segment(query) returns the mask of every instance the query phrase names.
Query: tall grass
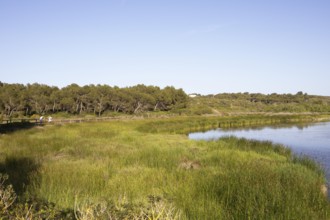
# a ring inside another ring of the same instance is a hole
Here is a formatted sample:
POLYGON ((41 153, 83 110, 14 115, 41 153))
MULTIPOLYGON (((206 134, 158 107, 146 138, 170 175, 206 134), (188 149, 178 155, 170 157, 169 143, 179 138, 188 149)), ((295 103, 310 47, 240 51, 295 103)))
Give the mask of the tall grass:
POLYGON ((142 124, 138 129, 143 132, 162 133, 169 133, 186 134, 195 131, 208 130, 212 128, 221 128, 246 127, 275 124, 290 124, 308 122, 313 122, 321 120, 329 120, 329 116, 315 115, 242 115, 240 116, 225 116, 221 117, 217 116, 201 117, 180 117, 168 119, 160 120, 152 120, 148 123, 142 124))
MULTIPOLYGON (((143 212, 151 215, 154 206, 150 206, 150 199, 164 202, 164 207, 175 207, 174 217, 183 219, 328 219, 329 203, 319 188, 324 182, 324 174, 313 161, 294 157, 288 148, 268 142, 260 142, 230 137, 210 142, 189 140, 181 131, 222 124, 252 124, 278 121, 278 118, 264 118, 254 116, 250 118, 218 119, 189 118, 181 119, 158 119, 74 124, 59 126, 48 126, 2 135, 0 139, 0 164, 1 172, 18 170, 23 166, 21 158, 27 158, 39 165, 37 169, 27 170, 21 175, 27 175, 29 180, 24 183, 22 196, 35 197, 54 203, 61 209, 73 209, 77 198, 80 202, 89 201, 111 204, 109 211, 120 212, 120 216, 132 216, 132 211, 143 219, 143 212), (125 198, 125 205, 120 205, 121 198, 125 198), (17 163, 9 163, 14 157, 17 163)), ((15 188, 21 187, 17 182, 15 188)))

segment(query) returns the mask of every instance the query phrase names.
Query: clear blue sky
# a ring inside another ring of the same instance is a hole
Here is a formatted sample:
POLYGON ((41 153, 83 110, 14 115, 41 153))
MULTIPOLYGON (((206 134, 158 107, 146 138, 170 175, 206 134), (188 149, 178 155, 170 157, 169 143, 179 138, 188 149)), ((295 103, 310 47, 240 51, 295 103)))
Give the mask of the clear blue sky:
POLYGON ((62 87, 74 83, 81 85, 94 84, 105 84, 123 87, 141 84, 160 86, 172 85, 178 88, 182 88, 188 93, 212 94, 226 92, 294 93, 301 91, 311 94, 330 95, 330 0, 87 0, 0 0, 0 81, 8 83, 40 83, 62 87))

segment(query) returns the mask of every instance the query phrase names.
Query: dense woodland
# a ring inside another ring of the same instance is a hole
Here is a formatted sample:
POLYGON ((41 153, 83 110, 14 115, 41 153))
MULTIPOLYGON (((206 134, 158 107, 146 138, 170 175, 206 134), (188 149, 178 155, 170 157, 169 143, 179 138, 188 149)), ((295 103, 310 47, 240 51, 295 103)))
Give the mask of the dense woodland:
POLYGON ((108 111, 119 112, 131 114, 148 111, 167 111, 172 109, 185 107, 189 98, 182 89, 176 89, 173 87, 166 87, 163 89, 153 86, 138 85, 131 87, 122 88, 105 85, 92 85, 80 86, 76 84, 72 84, 60 89, 57 87, 34 83, 25 85, 21 84, 14 84, 0 83, 0 112, 3 116, 10 117, 17 115, 30 116, 34 114, 51 114, 60 112, 64 112, 72 114, 78 114, 91 113, 99 116, 108 111))

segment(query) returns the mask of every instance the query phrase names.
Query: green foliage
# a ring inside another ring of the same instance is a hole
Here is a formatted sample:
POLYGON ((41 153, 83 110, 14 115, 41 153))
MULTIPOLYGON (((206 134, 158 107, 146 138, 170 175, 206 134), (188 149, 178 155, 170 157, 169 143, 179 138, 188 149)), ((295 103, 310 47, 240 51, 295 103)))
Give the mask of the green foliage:
POLYGON ((90 85, 81 87, 76 84, 69 85, 61 89, 37 83, 25 85, 19 84, 11 84, 3 83, 0 89, 0 113, 8 117, 14 117, 16 112, 20 115, 30 116, 34 114, 41 115, 48 114, 52 114, 60 112, 68 113, 71 115, 79 114, 79 115, 88 113, 100 116, 105 112, 120 112, 128 114, 156 111, 168 111, 174 109, 178 109, 186 107, 188 101, 188 97, 182 89, 176 89, 173 87, 165 87, 164 89, 154 86, 137 85, 137 86, 123 88, 113 87, 106 85, 90 85))
POLYGON ((317 163, 308 157, 304 155, 294 155, 292 158, 293 163, 295 163, 303 165, 307 168, 320 175, 322 175, 324 172, 324 170, 321 165, 317 163))
POLYGON ((29 199, 27 200, 23 200, 17 199, 17 196, 11 184, 9 186, 5 183, 8 179, 8 175, 0 173, 0 219, 20 219, 29 220, 35 219, 39 220, 44 219, 73 219, 73 212, 69 210, 58 210, 54 204, 42 201, 29 199))
POLYGON ((13 204, 15 201, 17 197, 13 189, 12 185, 8 185, 8 186, 5 185, 5 181, 8 179, 8 175, 0 173, 0 207, 1 213, 9 214, 9 209, 13 204))
POLYGON ((283 117, 247 116, 222 118, 202 117, 188 117, 164 119, 127 120, 98 123, 88 123, 44 126, 3 135, 0 139, 0 163, 2 170, 12 173, 8 180, 10 184, 20 179, 17 175, 25 175, 29 178, 21 178, 25 183, 18 194, 19 200, 14 201, 15 212, 20 213, 34 210, 32 215, 37 216, 41 209, 58 216, 67 215, 77 219, 163 219, 329 219, 329 203, 319 188, 324 184, 324 174, 313 161, 293 156, 290 150, 280 145, 230 137, 210 142, 188 140, 182 131, 212 126, 233 126, 303 120, 299 116, 283 117), (20 170, 24 166, 31 167, 20 170))
POLYGON ((144 205, 143 204, 135 205, 129 202, 125 196, 121 196, 113 202, 109 202, 103 201, 98 202, 84 201, 82 204, 76 201, 75 206, 75 216, 77 220, 88 220, 105 219, 125 219, 154 220, 172 220, 183 219, 182 214, 169 202, 159 197, 151 196, 148 197, 148 203, 144 205))
POLYGON ((194 109, 199 108, 203 109, 207 107, 212 109, 214 113, 221 113, 232 112, 230 113, 238 112, 242 113, 243 112, 270 112, 274 113, 287 112, 293 112, 297 113, 308 112, 330 112, 330 97, 324 96, 309 95, 299 92, 295 95, 289 94, 277 94, 275 93, 266 95, 258 93, 224 93, 215 95, 199 96, 191 98, 187 109, 186 110, 187 114, 194 114, 194 109))
POLYGON ((329 115, 314 115, 310 114, 302 115, 272 115, 270 116, 253 114, 255 115, 229 116, 206 116, 202 117, 198 116, 188 117, 172 117, 169 119, 150 121, 147 122, 138 127, 138 130, 145 132, 149 132, 156 133, 160 132, 184 134, 195 131, 199 131, 208 130, 214 128, 224 128, 222 129, 237 127, 248 127, 261 125, 274 124, 284 124, 308 122, 312 122, 322 120, 329 120, 329 115))

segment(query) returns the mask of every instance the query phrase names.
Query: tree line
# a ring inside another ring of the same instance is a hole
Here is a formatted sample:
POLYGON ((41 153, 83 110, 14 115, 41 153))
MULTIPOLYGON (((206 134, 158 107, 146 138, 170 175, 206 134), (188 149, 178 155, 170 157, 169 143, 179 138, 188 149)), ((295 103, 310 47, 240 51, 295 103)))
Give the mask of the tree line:
POLYGON ((162 89, 155 86, 138 85, 130 87, 120 88, 116 86, 112 87, 108 85, 92 85, 80 86, 76 84, 72 84, 62 88, 37 83, 24 85, 22 84, 10 84, 0 82, 0 113, 7 117, 11 117, 15 114, 30 116, 34 114, 48 114, 60 112, 64 112, 72 114, 76 114, 91 113, 100 116, 107 111, 118 112, 129 114, 139 113, 149 111, 167 111, 186 107, 188 100, 187 94, 181 89, 177 89, 171 86, 168 86, 162 89))
POLYGON ((300 104, 318 104, 329 105, 330 103, 330 97, 313 95, 309 95, 306 93, 302 93, 304 92, 300 91, 295 94, 280 94, 274 93, 270 94, 252 93, 244 92, 246 93, 224 93, 215 95, 214 97, 220 99, 224 100, 227 99, 233 100, 246 101, 254 103, 259 103, 272 105, 273 104, 289 104, 293 103, 300 104))
POLYGON ((195 108, 194 111, 202 114, 211 113, 213 108, 221 112, 239 111, 240 112, 330 112, 330 97, 326 96, 310 95, 301 91, 300 91, 295 94, 280 94, 274 93, 270 94, 252 93, 244 92, 246 93, 219 93, 221 94, 203 96, 199 95, 192 99, 191 106, 195 108))

